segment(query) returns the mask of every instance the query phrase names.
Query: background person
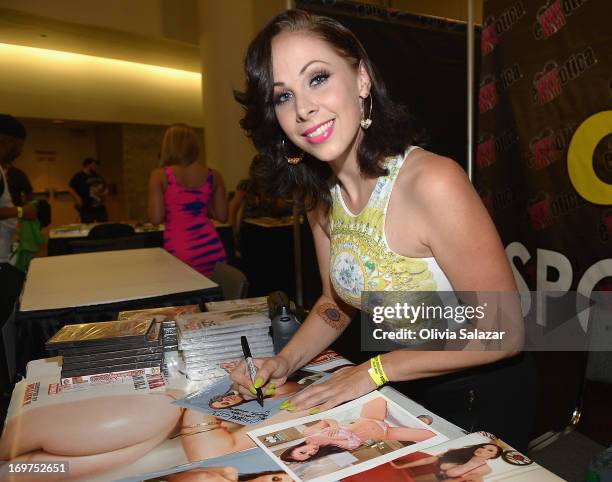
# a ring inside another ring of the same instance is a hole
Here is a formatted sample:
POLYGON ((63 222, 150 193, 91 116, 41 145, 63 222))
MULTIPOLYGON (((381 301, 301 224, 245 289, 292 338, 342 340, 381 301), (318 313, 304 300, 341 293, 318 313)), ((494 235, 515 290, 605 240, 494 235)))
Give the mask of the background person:
POLYGON ((82 223, 104 222, 108 221, 108 217, 105 202, 105 198, 108 192, 105 180, 98 172, 99 161, 93 158, 86 158, 82 163, 82 170, 75 174, 70 181, 68 191, 73 198, 82 223))
MULTIPOLYGON (((278 218, 292 215, 292 209, 291 204, 282 198, 275 198, 271 196, 262 187, 257 185, 256 181, 251 177, 240 180, 236 188, 234 194, 229 203, 228 212, 228 221, 232 226, 235 233, 238 233, 240 225, 243 219, 269 216, 278 218)), ((251 170, 257 170, 261 164, 265 164, 265 160, 258 155, 253 158, 251 165, 251 170)))
POLYGON ((13 202, 9 185, 7 181, 6 173, 21 153, 26 134, 25 126, 11 115, 1 114, 0 119, 0 263, 8 262, 11 254, 12 246, 15 235, 19 218, 30 219, 37 219, 37 208, 31 205, 15 206, 13 202))
POLYGON ((200 150, 198 138, 194 130, 185 124, 175 124, 167 129, 163 138, 160 156, 162 167, 154 170, 149 178, 148 211, 150 221, 155 224, 165 223, 164 240, 164 248, 169 252, 206 276, 212 276, 215 264, 226 260, 226 253, 212 220, 227 221, 227 199, 225 187, 221 174, 217 171, 207 167, 198 160, 200 150))
MULTIPOLYGON (((255 385, 282 384, 290 374, 326 348, 340 336, 360 307, 362 291, 445 291, 516 292, 514 278, 496 229, 464 171, 456 162, 414 146, 414 132, 407 109, 393 103, 362 45, 350 31, 334 20, 291 9, 273 18, 249 45, 245 60, 247 91, 235 95, 247 112, 241 124, 267 163, 257 174, 269 193, 287 198, 295 190, 306 203, 324 291, 297 333, 277 357, 254 360, 259 368, 255 385)), ((416 395, 407 387, 409 395, 427 400, 426 406, 458 425, 474 430, 503 425, 498 434, 520 448, 527 443, 534 407, 529 376, 519 366, 511 377, 498 374, 499 364, 478 372, 459 373, 516 356, 523 335, 519 324, 516 340, 509 349, 496 351, 439 352, 398 350, 382 355, 382 365, 389 381, 411 381, 450 374, 447 380, 435 380, 416 395), (481 407, 501 405, 512 408, 501 418, 498 412, 483 412, 481 407), (433 409, 428 400, 448 400, 448 406, 433 409)), ((323 411, 378 388, 366 362, 340 371, 328 381, 309 388, 292 398, 292 405, 299 410, 317 406, 323 411)), ((244 362, 231 374, 247 398, 252 387, 244 362)), ((522 322, 518 301, 510 308, 518 323, 522 322)))

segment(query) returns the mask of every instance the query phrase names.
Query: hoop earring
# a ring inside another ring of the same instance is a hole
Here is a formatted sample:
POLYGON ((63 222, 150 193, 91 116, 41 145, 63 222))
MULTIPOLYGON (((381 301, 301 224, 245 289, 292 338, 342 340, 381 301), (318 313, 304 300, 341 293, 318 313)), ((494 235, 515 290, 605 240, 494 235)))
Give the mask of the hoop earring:
POLYGON ((303 151, 299 156, 291 157, 286 156, 286 158, 287 162, 291 165, 298 165, 303 159, 304 155, 303 151))
POLYGON ((365 114, 365 108, 364 110, 363 117, 360 121, 360 125, 363 130, 367 130, 371 125, 372 124, 372 120, 371 115, 372 115, 373 107, 372 95, 371 94, 369 95, 370 101, 370 108, 369 112, 367 116, 365 114))
MULTIPOLYGON (((303 160, 304 156, 304 151, 300 151, 302 152, 297 156, 285 156, 286 159, 288 164, 293 165, 297 165, 303 160)), ((286 150, 286 144, 284 139, 282 139, 282 144, 283 150, 287 151, 286 150)))

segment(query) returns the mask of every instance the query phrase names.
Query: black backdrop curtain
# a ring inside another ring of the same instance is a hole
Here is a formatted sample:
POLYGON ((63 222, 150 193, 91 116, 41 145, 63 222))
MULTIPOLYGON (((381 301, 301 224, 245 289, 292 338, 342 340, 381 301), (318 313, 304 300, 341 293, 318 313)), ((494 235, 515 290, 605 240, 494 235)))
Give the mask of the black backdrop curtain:
POLYGON ((467 109, 466 84, 467 80, 466 39, 466 23, 425 16, 405 13, 390 9, 348 1, 298 0, 295 7, 336 19, 353 32, 359 38, 381 75, 394 100, 406 104, 416 118, 417 127, 425 129, 428 139, 427 148, 439 154, 448 156, 465 166, 466 156, 467 109))

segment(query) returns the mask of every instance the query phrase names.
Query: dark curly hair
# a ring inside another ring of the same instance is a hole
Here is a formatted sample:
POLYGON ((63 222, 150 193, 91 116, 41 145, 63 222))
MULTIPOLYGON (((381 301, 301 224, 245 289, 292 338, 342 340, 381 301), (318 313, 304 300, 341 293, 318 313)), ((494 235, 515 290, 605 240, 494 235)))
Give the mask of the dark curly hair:
POLYGON ((315 460, 322 457, 333 454, 337 453, 348 452, 348 450, 340 447, 336 445, 332 444, 320 446, 318 451, 307 459, 308 460, 302 461, 298 460, 293 457, 293 451, 298 448, 306 445, 308 443, 305 441, 294 446, 289 448, 282 452, 279 456, 280 459, 285 462, 303 462, 315 460))
POLYGON ((329 185, 331 170, 328 165, 305 153, 303 161, 297 165, 289 165, 285 156, 295 156, 298 150, 286 137, 277 121, 274 106, 271 44, 274 37, 283 32, 308 32, 326 42, 342 56, 357 70, 361 62, 371 79, 372 125, 365 133, 356 153, 362 174, 372 178, 388 174, 387 170, 380 165, 380 160, 403 153, 408 145, 414 141, 412 119, 405 107, 392 101, 382 81, 362 45, 352 32, 335 20, 295 9, 286 11, 272 18, 249 45, 245 58, 246 88, 244 92, 234 91, 234 98, 245 108, 246 113, 240 124, 252 140, 256 149, 268 162, 259 164, 257 169, 251 169, 251 176, 273 196, 289 199, 295 191, 299 200, 306 202, 307 211, 321 203, 328 210, 331 204, 329 185))
POLYGON ((248 400, 242 399, 242 401, 238 402, 227 407, 217 408, 213 407, 213 404, 222 400, 226 397, 232 395, 241 395, 237 391, 230 387, 225 393, 215 396, 210 399, 208 403, 209 407, 217 410, 221 410, 225 408, 231 408, 252 401, 248 400))
POLYGON ((467 463, 474 455, 475 451, 480 448, 490 445, 497 447, 497 454, 491 458, 497 458, 503 453, 503 449, 498 445, 492 442, 488 442, 471 446, 450 450, 444 454, 440 456, 441 462, 463 464, 467 463))

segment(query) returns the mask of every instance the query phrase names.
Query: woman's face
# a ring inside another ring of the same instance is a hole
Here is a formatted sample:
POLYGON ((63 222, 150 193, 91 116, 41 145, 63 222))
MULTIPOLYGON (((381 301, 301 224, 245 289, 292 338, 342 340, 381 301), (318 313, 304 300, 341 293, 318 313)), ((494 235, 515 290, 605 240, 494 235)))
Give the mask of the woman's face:
POLYGON ((293 459, 300 461, 305 461, 309 459, 319 451, 319 445, 311 443, 307 443, 301 446, 294 449, 291 454, 293 459))
POLYGON ((494 457, 498 454, 499 450, 497 446, 495 445, 489 444, 482 447, 477 448, 474 452, 474 455, 483 458, 488 459, 494 457))
POLYGON ((272 55, 274 90, 273 96, 277 120, 289 140, 299 148, 320 160, 330 162, 343 157, 355 147, 360 137, 361 104, 360 97, 365 98, 370 92, 370 79, 362 65, 356 68, 352 65, 326 42, 311 34, 303 32, 278 34, 272 41, 272 55))
POLYGON ((244 401, 241 395, 237 394, 229 394, 218 400, 212 403, 211 404, 211 408, 220 409, 231 407, 239 404, 244 401))

